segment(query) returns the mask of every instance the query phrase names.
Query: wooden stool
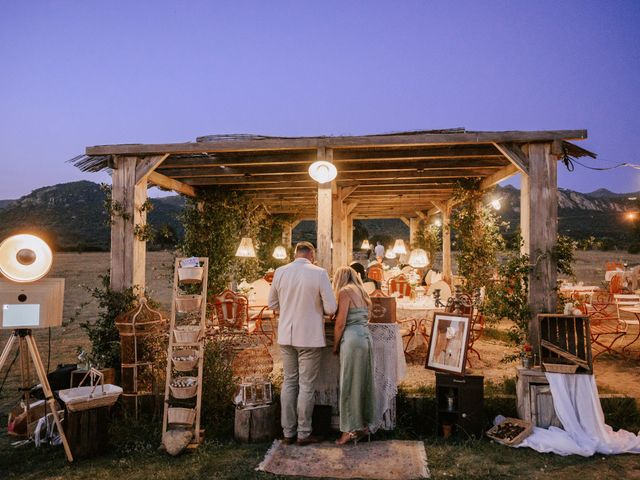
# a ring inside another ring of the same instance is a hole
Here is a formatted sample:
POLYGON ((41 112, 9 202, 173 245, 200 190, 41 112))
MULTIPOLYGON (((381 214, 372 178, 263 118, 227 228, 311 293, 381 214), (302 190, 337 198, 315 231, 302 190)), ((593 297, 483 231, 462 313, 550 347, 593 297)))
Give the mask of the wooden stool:
POLYGON ((274 439, 276 435, 276 426, 278 405, 274 403, 273 404, 241 409, 236 408, 235 413, 235 417, 234 434, 236 441, 244 443, 262 443, 270 441, 274 439))

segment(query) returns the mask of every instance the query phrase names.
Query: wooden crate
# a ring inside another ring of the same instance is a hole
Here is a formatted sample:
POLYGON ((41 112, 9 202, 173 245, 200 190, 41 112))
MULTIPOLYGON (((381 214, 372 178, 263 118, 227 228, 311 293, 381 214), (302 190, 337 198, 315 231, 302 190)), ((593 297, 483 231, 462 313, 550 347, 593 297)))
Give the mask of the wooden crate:
POLYGON ((590 337, 590 327, 589 318, 584 316, 547 314, 538 314, 538 320, 540 335, 540 361, 545 371, 568 371, 572 369, 568 366, 575 366, 575 373, 591 374, 593 370, 592 365, 592 355, 590 337))
POLYGON ((515 418, 511 418, 507 417, 500 424, 496 425, 486 432, 486 436, 499 443, 510 446, 516 446, 532 433, 533 429, 532 423, 527 421, 515 418), (519 428, 520 433, 512 437, 506 437, 502 434, 502 430, 506 427, 519 428))

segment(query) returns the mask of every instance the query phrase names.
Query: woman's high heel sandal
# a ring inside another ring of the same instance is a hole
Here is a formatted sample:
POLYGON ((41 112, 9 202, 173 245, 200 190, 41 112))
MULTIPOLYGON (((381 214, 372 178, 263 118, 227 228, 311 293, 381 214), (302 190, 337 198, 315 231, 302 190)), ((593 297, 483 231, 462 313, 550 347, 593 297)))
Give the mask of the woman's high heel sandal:
POLYGON ((335 443, 338 445, 345 445, 353 440, 355 446, 359 441, 366 436, 370 443, 370 433, 368 429, 360 431, 347 432, 343 432, 341 437, 335 443))
POLYGON ((335 442, 336 445, 345 445, 351 441, 354 441, 354 443, 357 443, 357 432, 343 432, 341 437, 337 440, 335 442))
POLYGON ((358 442, 366 436, 367 438, 368 443, 370 443, 370 437, 371 435, 368 429, 366 429, 361 431, 355 432, 356 435, 354 439, 354 445, 357 445, 358 442))

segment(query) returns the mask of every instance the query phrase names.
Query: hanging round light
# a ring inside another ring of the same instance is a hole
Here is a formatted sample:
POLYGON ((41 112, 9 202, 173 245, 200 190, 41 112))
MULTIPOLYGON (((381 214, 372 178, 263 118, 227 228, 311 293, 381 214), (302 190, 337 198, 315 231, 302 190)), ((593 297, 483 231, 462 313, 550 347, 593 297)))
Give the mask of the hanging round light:
POLYGON ((287 252, 285 248, 285 247, 280 245, 280 246, 275 247, 272 257, 279 260, 283 260, 287 258, 287 252))
POLYGON ((364 239, 362 243, 360 248, 363 250, 367 250, 371 248, 369 243, 368 239, 364 239))
POLYGON ((501 202, 499 198, 492 200, 490 204, 496 211, 501 209, 501 202))
POLYGON ((428 256, 426 251, 418 248, 411 251, 408 262, 409 265, 415 268, 424 268, 428 265, 429 261, 428 256))
POLYGON ((385 254, 385 258, 388 259, 395 259, 396 257, 396 253, 392 250, 394 249, 390 247, 386 249, 385 254))
POLYGON ((438 218, 434 220, 434 225, 437 227, 441 227, 442 225, 442 221, 438 218))
POLYGON ((18 234, 7 238, 0 245, 0 273, 12 281, 23 283, 36 281, 45 276, 51 268, 53 257, 52 251, 45 241, 36 236, 28 234, 18 234))
POLYGON ((335 179, 337 175, 337 171, 336 167, 332 163, 325 161, 315 161, 309 168, 308 172, 312 179, 321 184, 329 182, 335 179))
POLYGON ((240 257, 251 258, 256 257, 256 253, 253 244, 252 239, 248 237, 242 237, 240 244, 237 249, 235 256, 240 257))
POLYGON ((395 242, 393 249, 394 253, 398 254, 399 255, 404 254, 408 253, 407 252, 403 239, 397 239, 395 242))

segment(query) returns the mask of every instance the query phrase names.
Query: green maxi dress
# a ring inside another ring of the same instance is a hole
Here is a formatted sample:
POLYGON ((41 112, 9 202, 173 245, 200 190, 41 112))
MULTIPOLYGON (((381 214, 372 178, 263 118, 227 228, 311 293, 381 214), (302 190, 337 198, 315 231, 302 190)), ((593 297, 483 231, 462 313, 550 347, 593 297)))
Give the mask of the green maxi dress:
POLYGON ((369 313, 367 308, 350 308, 347 315, 345 328, 340 345, 340 430, 346 433, 373 427, 375 411, 372 340, 368 326, 369 313))

